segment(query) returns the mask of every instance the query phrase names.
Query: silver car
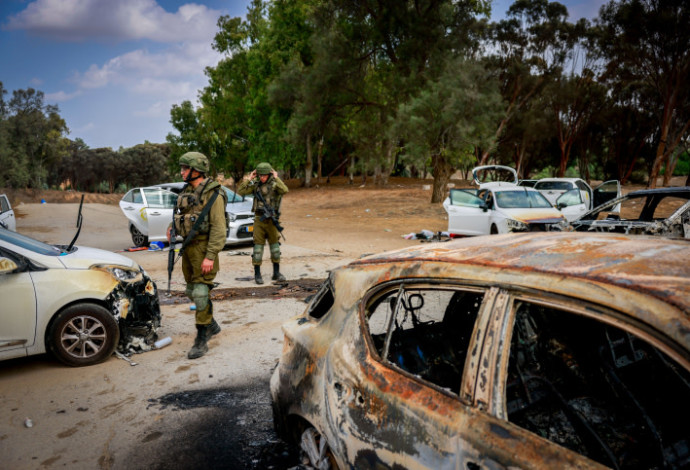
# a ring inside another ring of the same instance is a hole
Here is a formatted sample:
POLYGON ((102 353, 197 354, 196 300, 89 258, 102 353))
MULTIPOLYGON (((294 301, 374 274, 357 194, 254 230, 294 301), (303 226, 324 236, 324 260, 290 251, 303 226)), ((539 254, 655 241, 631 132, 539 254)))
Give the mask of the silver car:
MULTIPOLYGON (((172 216, 178 194, 182 191, 185 183, 167 183, 146 187, 140 187, 134 188, 125 194, 119 204, 129 223, 129 229, 134 245, 138 247, 148 246, 151 241, 167 242, 167 228, 172 220, 172 216)), ((228 199, 226 210, 228 217, 228 229, 226 241, 226 245, 246 243, 252 241, 254 216, 251 210, 253 199, 240 196, 223 186, 228 199)))

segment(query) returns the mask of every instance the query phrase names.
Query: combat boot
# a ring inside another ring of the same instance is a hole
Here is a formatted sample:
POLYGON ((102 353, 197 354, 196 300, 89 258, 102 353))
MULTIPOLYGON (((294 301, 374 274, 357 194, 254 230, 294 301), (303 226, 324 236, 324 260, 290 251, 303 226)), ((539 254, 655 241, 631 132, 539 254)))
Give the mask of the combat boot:
POLYGON ((275 281, 280 281, 278 282, 286 281, 286 279, 280 272, 280 270, 279 263, 273 263, 273 273, 272 280, 275 281))
POLYGON ((211 335, 208 332, 210 325, 200 325, 196 324, 197 331, 197 335, 194 342, 193 346, 188 353, 188 359, 195 359, 201 357, 207 353, 208 351, 207 341, 211 335))
POLYGON ((208 325, 207 326, 206 332, 207 340, 210 340, 212 336, 214 336, 219 333, 220 333, 221 329, 220 325, 217 323, 215 319, 212 319, 212 322, 208 325))
POLYGON ((261 277, 260 266, 255 265, 254 268, 255 273, 254 280, 255 278, 255 283, 260 285, 264 283, 262 276, 261 277))

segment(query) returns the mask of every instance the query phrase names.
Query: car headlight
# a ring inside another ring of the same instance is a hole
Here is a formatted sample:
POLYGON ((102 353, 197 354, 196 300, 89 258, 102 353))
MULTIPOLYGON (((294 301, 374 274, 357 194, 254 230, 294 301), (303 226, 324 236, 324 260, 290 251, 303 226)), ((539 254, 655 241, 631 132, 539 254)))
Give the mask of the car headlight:
POLYGON ((237 216, 233 213, 228 212, 227 214, 230 222, 234 222, 236 220, 237 216))
POLYGON ((525 223, 521 221, 514 219, 506 219, 507 227, 509 231, 524 231, 528 230, 528 224, 525 223))
POLYGON ((139 271, 124 269, 116 267, 110 267, 106 269, 119 281, 128 281, 136 278, 140 273, 139 271))

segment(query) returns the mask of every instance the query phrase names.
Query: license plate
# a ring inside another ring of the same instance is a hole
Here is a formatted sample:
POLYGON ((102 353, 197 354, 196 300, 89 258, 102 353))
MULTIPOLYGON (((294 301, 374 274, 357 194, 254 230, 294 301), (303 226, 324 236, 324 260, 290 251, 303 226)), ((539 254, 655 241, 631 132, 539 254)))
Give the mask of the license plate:
POLYGON ((251 226, 245 226, 244 229, 245 232, 253 232, 253 226, 249 225, 251 226))

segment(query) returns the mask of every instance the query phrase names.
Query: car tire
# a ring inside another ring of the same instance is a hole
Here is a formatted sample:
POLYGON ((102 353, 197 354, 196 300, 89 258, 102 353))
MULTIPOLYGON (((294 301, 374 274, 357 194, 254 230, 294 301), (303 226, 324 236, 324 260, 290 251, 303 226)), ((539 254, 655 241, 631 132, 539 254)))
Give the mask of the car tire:
POLYGON ((148 237, 140 232, 134 225, 131 225, 130 228, 131 237, 133 242, 136 247, 141 247, 148 246, 148 237))
POLYGON ((330 447, 325 439, 318 432, 314 427, 308 427, 302 434, 300 441, 300 460, 305 464, 309 464, 308 468, 321 469, 332 469, 336 470, 339 468, 331 451, 330 447))
POLYGON ((112 314, 105 307, 92 303, 81 303, 69 307, 61 312, 51 324, 47 336, 47 348, 55 358, 67 365, 76 367, 96 364, 102 362, 111 356, 119 341, 119 326, 112 314))
POLYGON ((490 230, 490 234, 494 235, 499 233, 497 226, 494 224, 492 224, 490 230))

